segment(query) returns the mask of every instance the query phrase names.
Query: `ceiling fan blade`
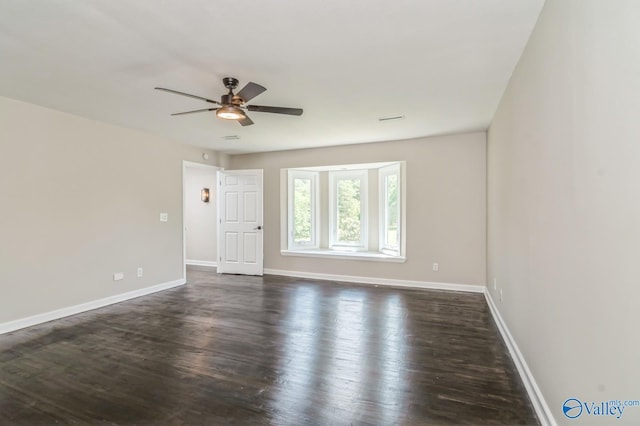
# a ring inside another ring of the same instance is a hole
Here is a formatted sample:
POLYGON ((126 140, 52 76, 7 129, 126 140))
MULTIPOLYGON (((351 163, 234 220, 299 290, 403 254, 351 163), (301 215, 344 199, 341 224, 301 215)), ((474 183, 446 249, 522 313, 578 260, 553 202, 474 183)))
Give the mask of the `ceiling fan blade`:
POLYGON ((248 82, 236 95, 240 97, 246 102, 247 102, 262 93, 268 89, 258 84, 252 82, 248 82))
POLYGON ((245 115, 246 116, 242 119, 238 120, 238 124, 239 122, 243 127, 246 126, 253 125, 254 123, 249 117, 245 115))
POLYGON ((177 113, 171 114, 171 116, 174 116, 188 114, 196 113, 210 111, 214 111, 220 108, 210 108, 208 109, 203 109, 190 111, 177 113))
POLYGON ((220 103, 214 100, 209 99, 202 97, 182 92, 177 91, 170 89, 158 87, 154 89, 171 93, 189 97, 197 99, 206 101, 207 102, 216 104, 220 105, 220 103))
POLYGON ((247 105, 247 109, 250 111, 264 112, 282 114, 301 116, 303 112, 303 109, 297 108, 267 106, 251 105, 247 105))

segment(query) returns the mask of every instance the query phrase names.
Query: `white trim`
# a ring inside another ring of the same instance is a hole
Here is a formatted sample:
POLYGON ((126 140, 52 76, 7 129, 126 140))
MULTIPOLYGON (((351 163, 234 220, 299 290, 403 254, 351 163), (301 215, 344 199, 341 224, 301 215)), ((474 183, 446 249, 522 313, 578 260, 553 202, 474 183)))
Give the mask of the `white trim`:
POLYGON ((316 171, 322 172, 337 171, 359 170, 372 169, 377 169, 398 163, 398 161, 393 161, 391 162, 360 163, 352 164, 331 165, 327 166, 311 166, 293 167, 287 170, 293 170, 316 171))
POLYGON ((523 355, 519 349, 491 296, 489 289, 485 288, 484 294, 491 313, 510 354, 531 401, 535 411, 542 425, 558 425, 548 405, 529 368, 523 355))
POLYGON ((3 323, 0 323, 0 334, 8 333, 14 331, 65 317, 85 312, 128 300, 147 295, 172 288, 183 285, 187 282, 183 278, 177 280, 116 295, 52 311, 24 318, 3 323))
POLYGON ((405 238, 402 231, 403 213, 406 209, 404 201, 405 199, 402 193, 402 184, 401 163, 395 163, 389 166, 381 167, 378 171, 378 201, 379 207, 378 218, 379 224, 378 228, 379 248, 379 252, 389 252, 393 255, 404 255, 403 244, 405 238), (386 178, 393 175, 397 176, 397 196, 398 194, 397 205, 398 224, 397 233, 397 248, 393 248, 386 246, 386 233, 389 215, 387 201, 386 178))
POLYGON ((213 267, 217 267, 217 262, 213 261, 198 260, 186 259, 186 261, 185 261, 187 265, 198 266, 213 267))
POLYGON ((184 166, 189 168, 204 169, 209 169, 212 167, 217 169, 221 169, 220 167, 213 165, 205 163, 194 162, 185 160, 183 160, 183 164, 184 166))
POLYGON ((402 256, 395 256, 377 252, 366 252, 360 251, 356 252, 332 250, 328 249, 311 249, 309 250, 281 250, 281 254, 285 256, 312 257, 317 258, 329 258, 347 260, 359 260, 383 262, 400 263, 406 262, 406 257, 402 256))
POLYGON ((389 286, 441 290, 477 293, 483 293, 486 286, 461 284, 432 282, 399 280, 384 278, 366 277, 339 275, 293 271, 265 268, 264 270, 265 274, 304 278, 333 281, 389 286))

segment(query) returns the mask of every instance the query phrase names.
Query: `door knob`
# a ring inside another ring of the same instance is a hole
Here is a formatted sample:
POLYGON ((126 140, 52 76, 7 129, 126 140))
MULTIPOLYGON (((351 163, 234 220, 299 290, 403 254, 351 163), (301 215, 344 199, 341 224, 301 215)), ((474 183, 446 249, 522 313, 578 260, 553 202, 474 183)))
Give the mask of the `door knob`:
POLYGON ((253 229, 255 230, 261 230, 264 228, 261 226, 257 226, 257 227, 253 229))

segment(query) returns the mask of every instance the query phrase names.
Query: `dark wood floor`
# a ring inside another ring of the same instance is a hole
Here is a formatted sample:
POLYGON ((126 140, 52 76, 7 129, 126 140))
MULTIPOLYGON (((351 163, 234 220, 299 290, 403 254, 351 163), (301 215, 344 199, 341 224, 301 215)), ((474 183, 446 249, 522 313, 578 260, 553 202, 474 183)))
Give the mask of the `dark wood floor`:
POLYGON ((0 336, 0 424, 178 424, 227 425, 231 424, 322 425, 537 424, 536 417, 481 295, 365 286, 271 276, 259 277, 216 275, 211 269, 191 267, 188 272, 189 285, 0 336))

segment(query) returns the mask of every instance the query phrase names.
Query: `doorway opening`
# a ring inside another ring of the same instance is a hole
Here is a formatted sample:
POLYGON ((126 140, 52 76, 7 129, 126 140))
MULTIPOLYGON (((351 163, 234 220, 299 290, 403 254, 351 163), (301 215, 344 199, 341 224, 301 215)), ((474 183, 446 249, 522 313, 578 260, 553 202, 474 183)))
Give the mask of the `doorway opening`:
POLYGON ((217 222, 217 172, 223 168, 210 165, 187 161, 183 161, 183 173, 182 177, 183 189, 183 275, 186 280, 186 265, 194 265, 212 267, 217 267, 217 233, 218 229, 217 222))

